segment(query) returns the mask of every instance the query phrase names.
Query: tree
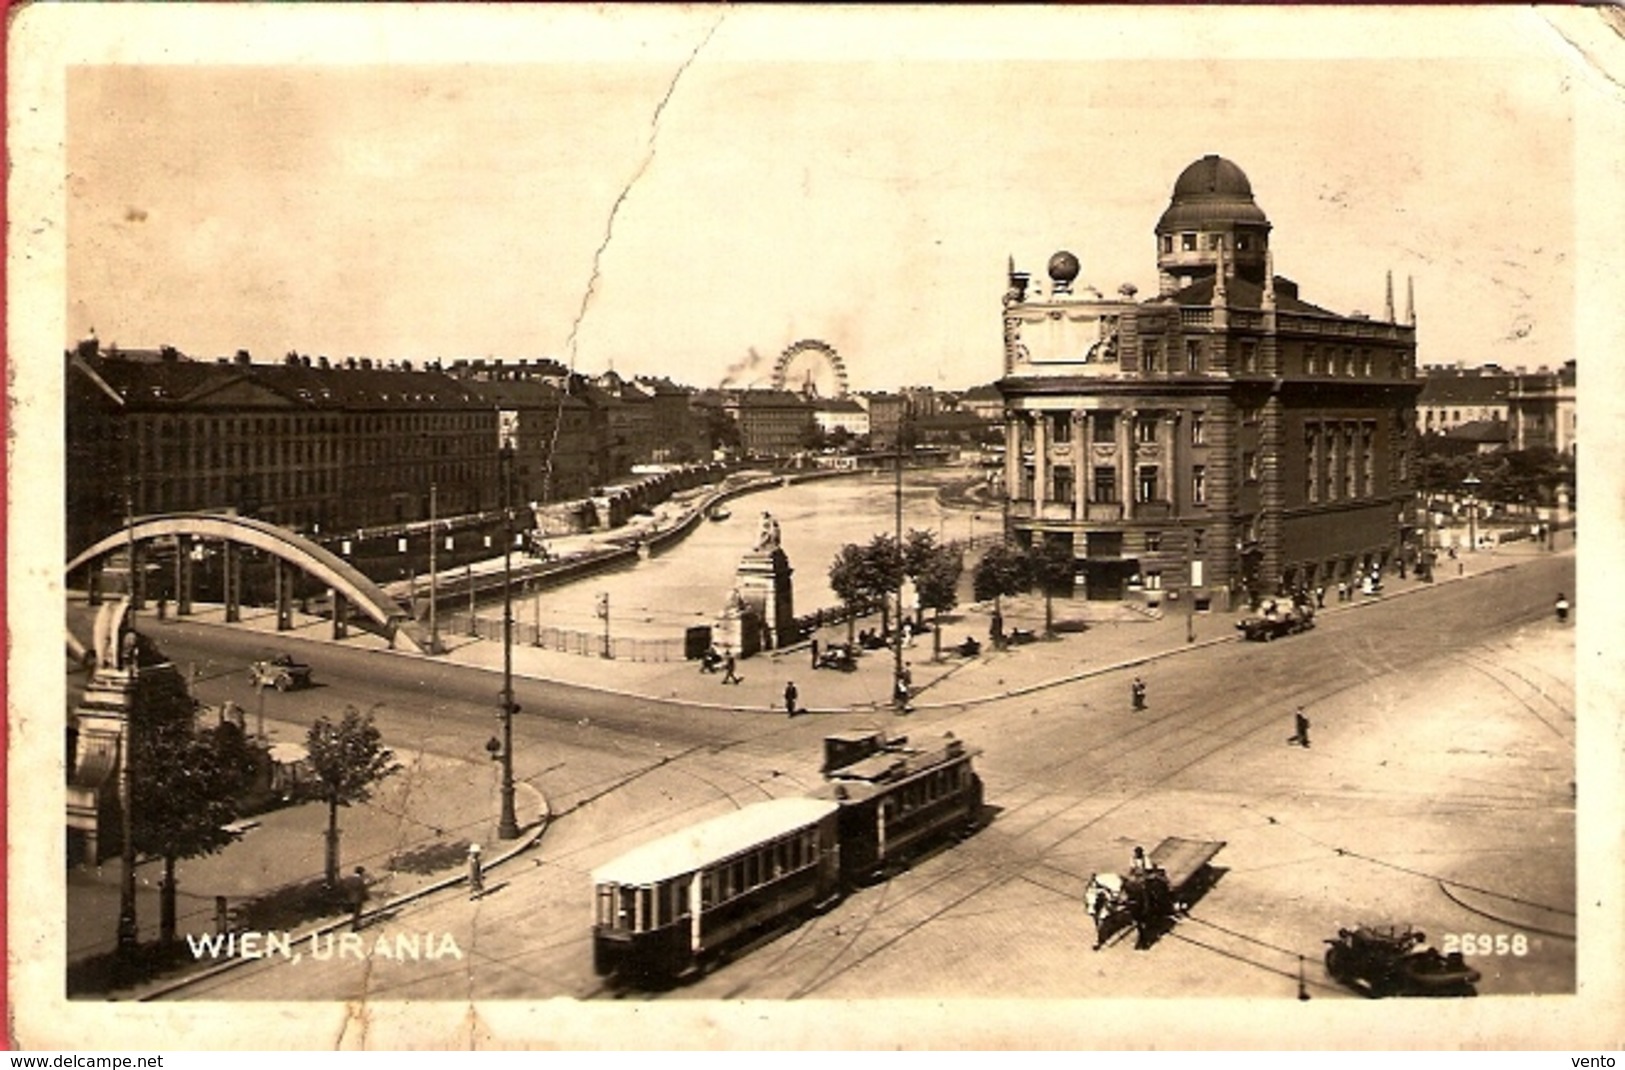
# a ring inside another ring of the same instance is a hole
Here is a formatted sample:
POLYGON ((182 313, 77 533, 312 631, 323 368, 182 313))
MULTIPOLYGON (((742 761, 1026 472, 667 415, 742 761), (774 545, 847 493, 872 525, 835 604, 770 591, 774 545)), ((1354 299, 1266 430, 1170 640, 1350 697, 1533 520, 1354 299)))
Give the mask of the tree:
POLYGON ((1045 609, 1045 637, 1054 636, 1052 598, 1055 591, 1064 587, 1069 589, 1074 580, 1075 566, 1070 543, 1061 539, 1046 538, 1034 545, 1028 553, 1033 581, 1043 590, 1045 609))
POLYGON ((939 658, 941 653, 941 613, 957 606, 957 588, 964 566, 963 552, 955 548, 936 544, 929 532, 911 532, 910 544, 905 550, 905 559, 909 561, 912 550, 912 564, 910 568, 918 593, 920 605, 933 611, 933 658, 939 658), (912 537, 921 534, 928 536, 926 540, 917 540, 912 537))
POLYGON ((1001 597, 1013 595, 1030 588, 1032 583, 1031 561, 1028 555, 1018 548, 1006 542, 990 546, 978 562, 973 574, 973 592, 977 601, 995 600, 995 613, 1003 614, 998 601, 1001 597))
POLYGON ((871 602, 878 601, 882 608, 882 633, 890 633, 889 598, 899 593, 904 572, 904 563, 902 551, 897 541, 892 535, 881 533, 874 536, 864 550, 867 566, 863 574, 867 583, 871 602))
POLYGON ((863 577, 867 564, 864 549, 851 542, 842 547, 830 566, 828 576, 831 589, 841 599, 847 610, 848 642, 852 642, 856 616, 865 606, 869 586, 863 577))
POLYGON ((130 730, 131 837, 137 853, 162 859, 164 871, 160 891, 160 939, 167 944, 176 940, 176 864, 178 860, 216 853, 235 839, 226 827, 239 817, 241 798, 253 781, 258 753, 233 723, 198 732, 195 724, 196 704, 179 673, 168 664, 141 670, 130 730))
POLYGON ((326 840, 325 883, 329 889, 337 888, 339 878, 338 825, 337 821, 338 807, 369 800, 373 784, 400 770, 392 751, 381 744, 381 736, 370 713, 362 714, 353 706, 347 706, 337 725, 322 716, 313 724, 307 734, 307 745, 319 795, 328 803, 329 818, 326 840))

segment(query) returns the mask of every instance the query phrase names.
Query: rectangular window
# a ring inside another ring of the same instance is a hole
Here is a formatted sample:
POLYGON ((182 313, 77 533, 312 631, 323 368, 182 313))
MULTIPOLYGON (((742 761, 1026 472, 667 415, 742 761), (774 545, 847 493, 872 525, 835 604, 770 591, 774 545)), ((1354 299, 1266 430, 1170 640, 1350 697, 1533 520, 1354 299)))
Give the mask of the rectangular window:
POLYGON ((1149 340, 1142 341, 1140 369, 1143 374, 1153 373, 1156 369, 1158 361, 1158 345, 1149 340))
POLYGON ((1160 570, 1147 570, 1144 576, 1144 587, 1148 590, 1162 590, 1162 574, 1160 570))
POLYGON ((1369 421, 1362 425, 1362 474, 1364 493, 1369 496, 1376 492, 1375 469, 1374 426, 1369 421))
POLYGON ((1153 417, 1143 417, 1136 420, 1135 427, 1136 442, 1147 444, 1156 442, 1157 420, 1153 417))
POLYGON ((1193 554, 1199 555, 1205 552, 1205 530, 1201 529, 1196 529, 1192 531, 1192 544, 1191 548, 1193 554))
POLYGON ((1162 533, 1159 531, 1148 531, 1145 535, 1145 547, 1148 552, 1159 552, 1162 548, 1162 533))
POLYGON ((1313 375, 1318 373, 1319 369, 1319 354, 1316 346, 1312 345, 1307 345, 1305 352, 1305 370, 1306 374, 1313 375))
POLYGON ((1143 465, 1138 469, 1137 490, 1137 501, 1143 503, 1159 501, 1158 465, 1143 465))
POLYGON ((1093 489, 1091 501, 1098 503, 1112 503, 1117 501, 1117 474, 1114 466, 1096 466, 1093 472, 1093 489))
POLYGON ((1304 430, 1306 464, 1305 477, 1305 498, 1307 502, 1315 504, 1318 500, 1319 468, 1320 464, 1319 451, 1320 432, 1317 425, 1308 424, 1304 430))
POLYGON ((1205 445, 1205 417, 1203 412, 1191 412, 1191 445, 1205 445))
POLYGON ((1354 431, 1353 427, 1345 427, 1343 433, 1344 493, 1347 498, 1353 498, 1357 496, 1357 472, 1355 450, 1354 431))
POLYGON ((1095 413, 1093 420, 1093 441, 1103 443, 1114 442, 1116 437, 1116 413, 1111 411, 1102 411, 1095 413))
POLYGON ((1053 442, 1058 443, 1067 443, 1071 441, 1071 433, 1072 421, 1069 413, 1059 413, 1051 415, 1053 442))
POLYGON ((1165 254, 1169 254, 1173 252, 1173 239, 1172 235, 1163 235, 1161 238, 1161 251, 1165 254))
POLYGON ((1052 492, 1051 497, 1054 501, 1070 504, 1074 497, 1074 475, 1071 466, 1055 466, 1052 470, 1052 492))
POLYGON ((1362 350, 1361 354, 1362 366, 1362 375, 1368 378, 1372 377, 1373 369, 1373 358, 1370 350, 1362 350))
POLYGON ((1192 504, 1206 504, 1206 478, 1204 465, 1193 465, 1192 470, 1192 504))
POLYGON ((1194 233, 1183 233, 1181 236, 1181 247, 1182 251, 1196 251, 1197 247, 1197 235, 1194 233))
POLYGON ((1249 450, 1242 453, 1242 468, 1247 482, 1257 482, 1260 476, 1258 452, 1249 450))
POLYGON ((1185 370, 1189 373, 1198 373, 1202 371, 1201 342, 1195 339, 1187 339, 1185 343, 1185 360, 1186 366, 1185 370))
POLYGON ((1245 373, 1252 373, 1257 371, 1257 350, 1256 343, 1244 340, 1241 344, 1241 370, 1245 373))
POLYGON ((1021 483, 1018 495, 1019 499, 1027 500, 1034 498, 1035 478, 1035 466, 1029 463, 1021 465, 1021 483))
POLYGON ((1344 366, 1344 374, 1348 377, 1354 377, 1356 369, 1354 353, 1352 349, 1345 349, 1343 354, 1344 366))

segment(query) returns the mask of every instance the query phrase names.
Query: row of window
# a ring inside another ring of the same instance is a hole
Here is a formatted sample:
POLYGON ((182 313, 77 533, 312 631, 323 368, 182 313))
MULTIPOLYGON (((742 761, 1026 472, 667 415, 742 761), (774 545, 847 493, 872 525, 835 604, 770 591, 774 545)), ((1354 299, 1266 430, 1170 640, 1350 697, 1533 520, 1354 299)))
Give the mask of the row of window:
MULTIPOLYGON (((1232 243, 1227 240, 1228 234, 1211 232, 1199 234, 1195 232, 1183 232, 1178 235, 1179 249, 1185 252, 1198 251, 1199 246, 1209 251, 1232 248, 1232 243)), ((1265 240, 1262 235, 1255 235, 1245 232, 1234 234, 1233 251, 1244 252, 1265 249, 1265 240)), ((1160 237, 1160 246, 1162 254, 1173 254, 1175 247, 1175 235, 1165 234, 1160 237)))
POLYGON ((965 788, 969 765, 964 762, 957 762, 952 765, 915 778, 887 796, 893 808, 892 816, 899 817, 942 799, 959 793, 965 788))
MULTIPOLYGON (((1169 343, 1162 338, 1147 338, 1141 341, 1139 369, 1144 374, 1173 373, 1203 374, 1210 369, 1206 351, 1200 339, 1185 338, 1179 362, 1175 364, 1175 354, 1169 352, 1169 343)), ((1328 347, 1325 351, 1311 343, 1304 349, 1304 374, 1371 378, 1379 371, 1376 357, 1370 349, 1328 347)), ((1256 341, 1245 339, 1238 343, 1236 370, 1242 374, 1255 374, 1270 371, 1260 363, 1260 350, 1256 341)), ((1382 366, 1383 373, 1391 376, 1396 374, 1393 354, 1385 354, 1382 366)))
MULTIPOLYGON (((1134 501, 1139 504, 1165 501, 1162 466, 1154 464, 1142 464, 1135 469, 1134 501)), ((1089 502, 1096 504, 1119 503, 1118 467, 1111 465, 1093 466, 1089 502)), ((1070 504, 1075 500, 1075 476, 1072 466, 1056 466, 1050 469, 1046 497, 1049 501, 1070 504)), ((1191 466, 1190 502, 1197 505, 1206 504, 1208 492, 1205 464, 1191 466)), ((1033 465, 1024 465, 1021 498, 1032 499, 1036 477, 1033 465)), ((1247 454, 1244 461, 1249 473, 1248 478, 1256 481, 1258 475, 1256 454, 1247 454)))
POLYGON ((1356 427, 1353 423, 1333 424, 1306 423, 1304 430, 1305 451, 1307 459, 1305 474, 1305 498, 1310 504, 1325 500, 1351 499, 1376 492, 1375 460, 1375 422, 1365 421, 1356 427))
MULTIPOLYGON (((1111 443, 1116 441, 1119 413, 1111 410, 1098 410, 1091 413, 1091 441, 1098 443, 1111 443)), ((1038 417, 1045 420, 1049 441, 1054 444, 1063 444, 1072 442, 1073 414, 1056 412, 1038 417)), ((1132 419, 1132 435, 1135 442, 1143 444, 1156 443, 1163 420, 1156 416, 1143 416, 1132 419)), ((1206 420, 1204 412, 1189 413, 1190 441, 1192 445, 1204 445, 1206 437, 1206 420)), ((1031 428, 1025 423, 1021 423, 1022 449, 1032 448, 1031 428)))

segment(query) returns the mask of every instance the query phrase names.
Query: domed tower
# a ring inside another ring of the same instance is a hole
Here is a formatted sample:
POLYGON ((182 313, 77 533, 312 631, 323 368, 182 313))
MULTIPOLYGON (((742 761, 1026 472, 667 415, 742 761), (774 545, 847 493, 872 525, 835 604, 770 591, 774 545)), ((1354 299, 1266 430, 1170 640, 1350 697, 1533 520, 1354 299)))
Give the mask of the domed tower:
POLYGON ((1176 181, 1170 204, 1159 220, 1155 230, 1158 246, 1159 292, 1165 295, 1214 275, 1222 249, 1226 275, 1264 284, 1270 222, 1256 203, 1247 175, 1234 163, 1217 155, 1207 155, 1186 167, 1176 181))

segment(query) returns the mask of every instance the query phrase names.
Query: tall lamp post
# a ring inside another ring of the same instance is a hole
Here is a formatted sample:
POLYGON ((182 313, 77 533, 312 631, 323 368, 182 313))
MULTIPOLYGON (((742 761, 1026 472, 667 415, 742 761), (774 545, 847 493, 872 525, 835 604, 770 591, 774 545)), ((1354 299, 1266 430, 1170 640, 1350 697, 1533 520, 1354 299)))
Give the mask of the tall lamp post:
POLYGON ((1478 548, 1476 533, 1476 521, 1478 504, 1476 493, 1481 481, 1474 475, 1469 474, 1462 482, 1465 489, 1469 523, 1469 548, 1470 552, 1476 552, 1478 548))
POLYGON ((513 444, 510 435, 504 434, 499 456, 501 469, 502 501, 504 520, 503 593, 503 683, 501 695, 501 717, 503 734, 500 751, 501 771, 499 838, 510 841, 520 835, 515 812, 513 765, 513 719, 519 708, 514 700, 512 669, 512 629, 511 552, 513 541, 511 499, 513 444))
POLYGON ((895 545, 898 555, 899 581, 894 639, 894 673, 893 702, 898 710, 907 709, 909 697, 903 683, 903 606, 901 582, 902 548, 902 476, 904 439, 909 403, 906 398, 899 413, 894 471, 894 511, 895 545))
MULTIPOLYGON (((118 655, 130 680, 131 698, 119 749, 120 777, 119 786, 121 849, 120 905, 116 933, 116 946, 119 964, 127 966, 131 963, 140 943, 136 908, 135 851, 133 821, 133 788, 130 755, 139 690, 139 668, 138 643, 131 643, 126 652, 121 636, 113 640, 119 644, 118 655)), ((134 533, 133 494, 127 487, 126 502, 128 577, 128 596, 126 613, 123 623, 131 637, 135 636, 136 559, 134 533)))

